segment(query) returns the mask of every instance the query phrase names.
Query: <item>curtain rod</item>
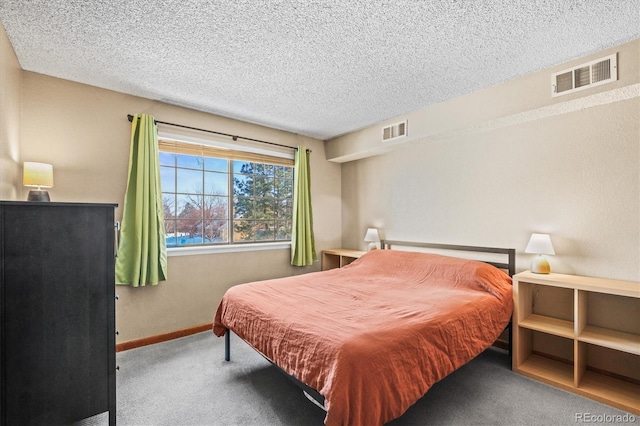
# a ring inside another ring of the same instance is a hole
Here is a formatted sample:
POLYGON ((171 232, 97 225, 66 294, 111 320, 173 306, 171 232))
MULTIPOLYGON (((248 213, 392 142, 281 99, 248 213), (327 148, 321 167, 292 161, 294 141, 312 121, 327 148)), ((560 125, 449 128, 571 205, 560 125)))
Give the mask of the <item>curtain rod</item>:
MULTIPOLYGON (((193 130, 225 136, 230 137, 235 141, 239 139, 260 143, 272 145, 297 151, 299 149, 297 147, 293 147, 286 145, 255 139, 243 137, 215 131, 193 127, 172 123, 162 121, 154 119, 154 123, 158 124, 162 124, 193 130)), ((133 115, 129 114, 127 116, 129 122, 132 122, 133 118, 133 115)), ((313 152, 309 149, 307 149, 308 154, 309 153, 313 152)))

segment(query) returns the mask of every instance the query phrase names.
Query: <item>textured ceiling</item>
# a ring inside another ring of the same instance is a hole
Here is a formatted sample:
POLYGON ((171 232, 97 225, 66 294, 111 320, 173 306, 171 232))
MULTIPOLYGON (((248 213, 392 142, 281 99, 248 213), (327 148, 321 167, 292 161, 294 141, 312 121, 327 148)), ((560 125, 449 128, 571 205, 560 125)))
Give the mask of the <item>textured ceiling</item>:
POLYGON ((431 1, 315 0, 232 0, 224 1, 202 0, 0 0, 0 17, 23 69, 324 139, 347 133, 371 124, 640 37, 640 0, 435 0, 431 1))

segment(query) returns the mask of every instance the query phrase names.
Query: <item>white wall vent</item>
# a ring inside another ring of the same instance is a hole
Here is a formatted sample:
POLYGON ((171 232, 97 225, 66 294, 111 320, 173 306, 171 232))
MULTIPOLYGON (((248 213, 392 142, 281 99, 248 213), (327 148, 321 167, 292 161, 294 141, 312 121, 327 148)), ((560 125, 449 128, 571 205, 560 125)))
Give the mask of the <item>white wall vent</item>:
POLYGON ((588 88, 612 82, 617 80, 617 54, 613 54, 581 65, 552 74, 551 84, 552 86, 552 97, 560 96, 588 88))
POLYGON ((388 141, 399 138, 407 136, 407 132, 408 128, 407 129, 408 120, 407 120, 387 126, 382 129, 382 141, 388 141))

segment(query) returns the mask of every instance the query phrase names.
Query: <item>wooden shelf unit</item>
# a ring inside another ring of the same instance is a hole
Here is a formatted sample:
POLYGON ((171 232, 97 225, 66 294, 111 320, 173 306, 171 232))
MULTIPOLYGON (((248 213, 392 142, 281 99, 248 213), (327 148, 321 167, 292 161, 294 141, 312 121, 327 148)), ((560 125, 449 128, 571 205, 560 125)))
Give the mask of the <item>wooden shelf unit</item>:
POLYGON ((322 251, 322 262, 321 267, 322 271, 336 268, 340 268, 349 264, 366 253, 365 251, 361 251, 348 249, 330 249, 322 251))
POLYGON ((609 375, 591 366, 588 351, 590 345, 609 349, 612 356, 624 353, 631 354, 630 371, 640 371, 640 331, 637 326, 639 320, 633 315, 640 306, 640 282, 626 281, 558 274, 536 274, 526 271, 513 276, 514 313, 513 320, 513 370, 527 376, 636 414, 640 414, 640 386, 637 379, 626 380, 615 374, 609 375), (591 294, 603 294, 613 296, 611 304, 617 303, 624 312, 616 316, 626 318, 634 330, 623 330, 590 323, 590 312, 599 308, 594 301, 589 301, 591 294), (541 333, 563 339, 574 346, 572 360, 561 361, 554 357, 541 355, 534 347, 534 333, 541 333), (559 289, 565 297, 567 292, 573 292, 573 306, 555 307, 555 311, 541 304, 536 295, 542 286, 559 289), (632 306, 627 316, 624 306, 632 306))

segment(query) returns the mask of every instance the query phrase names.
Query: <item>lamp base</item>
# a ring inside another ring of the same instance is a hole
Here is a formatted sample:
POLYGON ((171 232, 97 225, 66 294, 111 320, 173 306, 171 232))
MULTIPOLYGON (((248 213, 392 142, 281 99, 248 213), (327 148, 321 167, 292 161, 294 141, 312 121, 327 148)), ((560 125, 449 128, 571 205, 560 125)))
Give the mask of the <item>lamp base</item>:
POLYGON ((368 244, 368 250, 369 252, 373 250, 376 250, 377 248, 377 246, 375 242, 372 242, 368 244))
POLYGON ((531 272, 539 274, 549 274, 551 270, 548 261, 541 255, 537 255, 534 259, 531 264, 531 272))
POLYGON ((28 196, 27 201, 46 202, 50 202, 50 198, 49 193, 45 190, 30 190, 28 196))

